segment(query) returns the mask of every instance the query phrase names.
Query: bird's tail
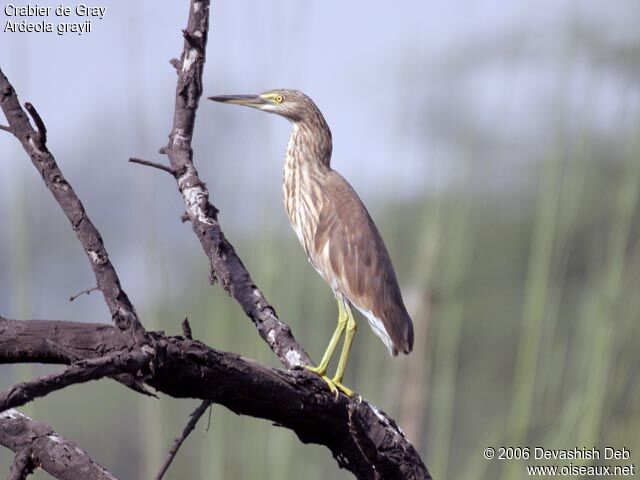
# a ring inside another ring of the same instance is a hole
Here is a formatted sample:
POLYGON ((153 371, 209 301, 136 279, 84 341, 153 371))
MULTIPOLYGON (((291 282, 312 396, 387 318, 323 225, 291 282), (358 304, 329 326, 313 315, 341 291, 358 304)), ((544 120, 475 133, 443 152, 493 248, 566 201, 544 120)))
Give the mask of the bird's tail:
POLYGON ((401 320, 395 323, 400 324, 399 333, 401 334, 393 338, 393 346, 392 355, 396 356, 399 351, 405 354, 409 354, 413 350, 414 338, 414 332, 413 323, 408 313, 404 310, 401 320))
POLYGON ((414 331, 412 321, 404 306, 392 315, 386 315, 383 320, 371 312, 357 307, 360 311, 368 320, 371 327, 374 332, 383 342, 387 347, 391 355, 395 357, 400 352, 408 354, 412 351, 414 340, 414 331))

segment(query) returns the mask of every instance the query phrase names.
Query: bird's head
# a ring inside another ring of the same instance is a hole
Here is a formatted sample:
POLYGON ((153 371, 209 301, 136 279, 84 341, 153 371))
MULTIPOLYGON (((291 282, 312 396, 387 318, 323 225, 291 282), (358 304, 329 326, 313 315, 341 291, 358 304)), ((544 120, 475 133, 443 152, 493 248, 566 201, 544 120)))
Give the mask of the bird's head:
POLYGON ((313 115, 314 116, 320 114, 319 110, 313 101, 303 93, 296 90, 279 89, 275 90, 270 90, 257 95, 228 95, 208 97, 209 100, 219 102, 246 106, 258 109, 264 111, 277 114, 286 118, 293 122, 298 122, 303 121, 313 115))

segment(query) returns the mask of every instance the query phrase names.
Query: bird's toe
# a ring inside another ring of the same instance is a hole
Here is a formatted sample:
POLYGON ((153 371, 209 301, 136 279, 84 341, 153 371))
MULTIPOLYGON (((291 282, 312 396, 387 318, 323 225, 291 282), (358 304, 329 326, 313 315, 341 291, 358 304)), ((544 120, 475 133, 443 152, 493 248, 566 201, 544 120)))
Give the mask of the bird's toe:
POLYGON ((349 397, 353 397, 354 395, 354 391, 345 386, 339 381, 335 378, 331 380, 331 381, 335 387, 336 388, 349 397))
POLYGON ((326 368, 317 367, 315 366, 305 365, 305 369, 321 377, 325 377, 326 375, 326 368))

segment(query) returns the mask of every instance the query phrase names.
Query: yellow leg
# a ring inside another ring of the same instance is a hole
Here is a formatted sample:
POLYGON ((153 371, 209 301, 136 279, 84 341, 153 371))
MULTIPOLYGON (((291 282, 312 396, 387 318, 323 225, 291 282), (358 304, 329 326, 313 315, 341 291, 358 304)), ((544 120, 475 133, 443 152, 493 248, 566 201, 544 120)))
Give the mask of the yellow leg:
POLYGON ((313 367, 307 366, 306 368, 310 371, 322 377, 323 379, 328 385, 331 391, 337 395, 338 393, 336 386, 332 380, 326 376, 327 367, 334 353, 339 340, 348 324, 348 316, 351 314, 345 308, 342 299, 338 298, 338 306, 339 312, 338 319, 338 323, 320 363, 317 367, 313 367))
POLYGON ((345 372, 351 347, 357 328, 357 326, 349 305, 345 304, 345 308, 347 315, 346 333, 342 351, 337 368, 336 373, 333 379, 335 386, 348 396, 353 396, 354 392, 346 387, 341 383, 345 372))

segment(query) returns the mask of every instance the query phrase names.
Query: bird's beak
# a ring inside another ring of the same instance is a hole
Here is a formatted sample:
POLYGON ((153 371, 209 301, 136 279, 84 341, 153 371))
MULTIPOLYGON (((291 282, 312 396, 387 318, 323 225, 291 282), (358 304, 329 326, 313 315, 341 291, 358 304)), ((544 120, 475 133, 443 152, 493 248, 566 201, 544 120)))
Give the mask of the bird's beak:
POLYGON ((234 104, 252 107, 255 108, 260 108, 267 103, 261 96, 257 95, 224 95, 220 96, 216 96, 208 97, 208 99, 217 102, 234 104))

